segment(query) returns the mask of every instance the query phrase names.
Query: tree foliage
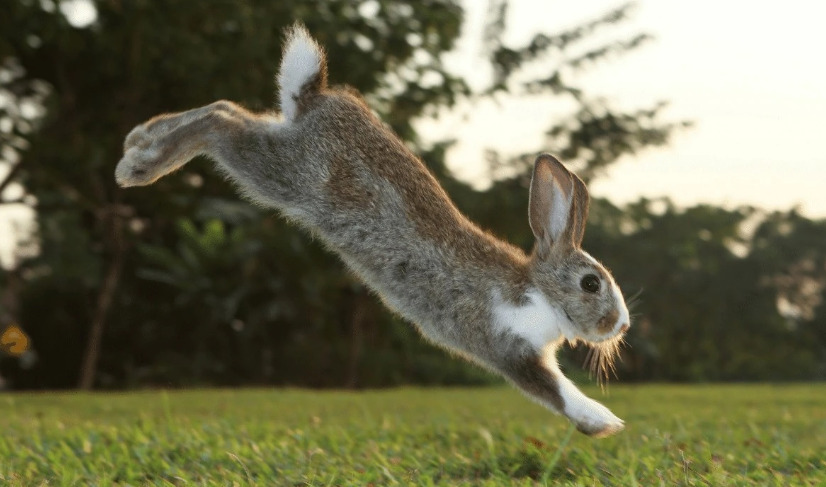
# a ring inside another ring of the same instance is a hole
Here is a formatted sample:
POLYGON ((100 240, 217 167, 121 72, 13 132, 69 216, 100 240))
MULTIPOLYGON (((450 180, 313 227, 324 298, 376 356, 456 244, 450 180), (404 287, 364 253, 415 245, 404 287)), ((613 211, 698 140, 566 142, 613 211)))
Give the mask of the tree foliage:
MULTIPOLYGON (((510 170, 487 190, 479 192, 452 177, 443 164, 449 141, 427 146, 417 139, 412 122, 432 110, 479 97, 556 96, 572 102, 577 109, 547 131, 549 148, 571 161, 586 178, 597 177, 621 156, 666 143, 683 122, 662 122, 661 104, 625 112, 575 86, 575 72, 646 43, 644 33, 594 46, 584 41, 626 19, 631 7, 621 6, 592 21, 563 32, 537 34, 524 46, 507 46, 502 40, 507 2, 494 2, 485 36, 493 75, 490 86, 475 94, 442 63, 442 54, 453 46, 463 21, 457 1, 326 0, 267 2, 261 0, 122 2, 94 1, 98 19, 88 27, 74 27, 54 1, 11 0, 0 19, 0 138, 9 172, 0 185, 21 184, 37 216, 33 255, 22 255, 14 268, 0 272, 6 291, 0 306, 29 333, 40 360, 28 369, 7 358, 0 362, 0 371, 18 387, 100 386, 282 384, 361 387, 410 383, 482 383, 493 379, 423 342, 409 326, 391 314, 321 246, 271 213, 237 200, 231 187, 206 164, 193 163, 180 172, 138 192, 115 187, 112 175, 127 130, 154 114, 200 106, 224 97, 261 111, 274 105, 273 82, 285 26, 301 19, 328 50, 331 79, 357 87, 388 124, 418 151, 463 211, 486 228, 528 250, 533 241, 527 223, 527 156, 490 155, 510 170)), ((793 213, 767 213, 751 208, 728 210, 706 206, 678 209, 666 201, 642 201, 623 207, 595 199, 585 246, 611 266, 625 292, 641 292, 620 376, 626 379, 703 380, 822 378, 826 375, 824 224, 793 213)), ((575 349, 567 360, 580 360, 575 349)))
POLYGON ((588 93, 576 84, 576 75, 595 64, 638 48, 653 39, 648 34, 640 33, 595 43, 594 36, 608 33, 632 14, 634 4, 626 3, 584 23, 554 34, 541 32, 533 36, 525 45, 513 47, 504 44, 503 38, 507 25, 508 2, 504 0, 491 1, 489 19, 485 33, 487 50, 493 70, 493 80, 483 94, 490 96, 505 94, 536 98, 552 96, 570 103, 577 108, 567 117, 547 129, 545 146, 514 156, 505 156, 494 153, 488 155, 495 170, 504 166, 508 173, 528 171, 537 152, 550 150, 576 169, 577 174, 587 182, 603 173, 605 169, 624 155, 633 155, 644 148, 666 145, 676 131, 691 125, 688 121, 663 122, 660 115, 667 102, 657 101, 652 106, 626 112, 616 108, 605 98, 588 93), (535 70, 540 76, 526 74, 535 70))

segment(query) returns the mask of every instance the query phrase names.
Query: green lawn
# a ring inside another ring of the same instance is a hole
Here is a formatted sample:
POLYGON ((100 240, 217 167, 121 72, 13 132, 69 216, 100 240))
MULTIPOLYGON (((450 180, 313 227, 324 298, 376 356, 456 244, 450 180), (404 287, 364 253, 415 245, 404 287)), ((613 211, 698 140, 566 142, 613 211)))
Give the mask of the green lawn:
POLYGON ((592 388, 585 392, 600 399, 627 421, 627 429, 613 438, 594 440, 573 432, 565 420, 531 403, 512 389, 407 389, 358 393, 279 390, 160 391, 117 394, 0 394, 0 485, 146 485, 577 485, 826 485, 826 384, 781 386, 611 386, 607 396, 592 388))

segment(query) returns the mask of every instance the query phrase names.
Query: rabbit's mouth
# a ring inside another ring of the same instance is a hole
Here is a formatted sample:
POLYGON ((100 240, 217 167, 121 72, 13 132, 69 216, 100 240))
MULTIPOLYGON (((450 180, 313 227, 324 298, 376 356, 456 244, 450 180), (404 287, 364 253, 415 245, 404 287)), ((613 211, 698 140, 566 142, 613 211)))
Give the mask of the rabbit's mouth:
POLYGON ((626 333, 630 329, 630 325, 626 322, 621 323, 617 323, 610 328, 607 332, 600 334, 599 338, 591 341, 596 344, 607 342, 610 342, 618 339, 622 339, 626 333))
POLYGON ((616 325, 606 333, 595 334, 586 332, 574 332, 578 327, 576 322, 564 306, 560 305, 561 310, 569 322, 568 333, 563 333, 567 341, 573 346, 581 340, 592 346, 597 346, 601 344, 614 341, 621 338, 630 327, 626 324, 620 326, 616 325))
POLYGON ((583 368, 587 368, 591 377, 595 375, 600 386, 604 386, 612 376, 617 377, 615 366, 616 359, 619 355, 619 350, 625 343, 624 338, 624 334, 618 334, 610 338, 598 340, 591 340, 582 338, 566 339, 567 343, 572 347, 576 346, 580 340, 588 347, 588 351, 585 360, 583 364, 583 368))
MULTIPOLYGON (((620 347, 625 344, 624 337, 625 333, 629 328, 629 324, 625 323, 618 327, 616 331, 606 336, 601 336, 593 338, 584 336, 573 338, 567 338, 568 343, 574 347, 580 339, 589 347, 588 353, 585 360, 584 367, 588 368, 591 375, 596 375, 598 382, 602 388, 608 381, 611 376, 617 377, 615 366, 616 359, 619 355, 620 347)), ((560 307, 569 323, 574 327, 575 323, 570 314, 562 305, 560 307)))
POLYGON ((625 343, 624 338, 624 334, 618 334, 611 338, 598 342, 589 342, 589 350, 585 360, 584 367, 588 368, 591 375, 596 375, 598 382, 601 386, 608 382, 610 376, 617 377, 615 362, 619 354, 620 347, 625 343))

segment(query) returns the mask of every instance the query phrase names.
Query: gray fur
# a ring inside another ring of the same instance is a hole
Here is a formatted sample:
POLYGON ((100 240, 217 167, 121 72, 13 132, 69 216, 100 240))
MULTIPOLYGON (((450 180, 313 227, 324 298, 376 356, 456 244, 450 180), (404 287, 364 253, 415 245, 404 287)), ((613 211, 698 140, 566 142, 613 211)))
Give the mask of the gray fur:
MULTIPOLYGON (((610 291, 611 275, 578 248, 587 212, 587 192, 582 185, 575 199, 586 207, 572 207, 564 241, 553 243, 543 234, 546 250, 531 255, 482 231, 461 214, 418 158, 374 116, 359 95, 350 91, 326 87, 326 64, 321 53, 321 72, 286 100, 296 100, 296 118, 286 121, 273 114, 254 114, 226 100, 183 113, 159 116, 135 128, 126 139, 123 158, 116 169, 116 179, 121 186, 148 185, 200 154, 213 159, 247 198, 263 206, 279 209, 285 216, 315 234, 376 292, 387 306, 417 326, 427 339, 503 376, 540 403, 571 418, 581 430, 597 436, 613 433, 622 427, 620 419, 599 411, 597 420, 570 410, 592 400, 580 396, 566 398, 560 380, 564 379, 552 359, 560 340, 539 346, 517 333, 493 325, 494 295, 513 306, 526 305, 528 289, 538 289, 552 305, 564 308, 576 337, 594 341, 613 339, 617 331, 601 337, 594 328, 602 316, 621 305, 610 291), (600 294, 584 296, 578 285, 582 275, 597 272, 606 288, 600 294)), ((551 188, 540 188, 532 201, 552 201, 551 188)), ((290 40, 309 38, 300 26, 288 34, 290 40)), ((546 209, 532 207, 531 218, 542 218, 546 209)), ((557 160, 553 174, 570 174, 557 160)), ((565 187, 579 189, 572 178, 565 187)), ((551 164, 545 154, 536 161, 551 164)))

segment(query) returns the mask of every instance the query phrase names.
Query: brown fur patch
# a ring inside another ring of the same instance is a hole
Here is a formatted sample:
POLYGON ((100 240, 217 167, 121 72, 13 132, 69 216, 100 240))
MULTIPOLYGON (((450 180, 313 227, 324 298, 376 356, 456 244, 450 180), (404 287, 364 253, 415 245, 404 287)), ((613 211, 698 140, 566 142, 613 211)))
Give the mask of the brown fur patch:
POLYGON ((370 146, 370 158, 365 153, 363 158, 373 171, 395 187, 405 204, 407 218, 414 223, 421 236, 454 253, 456 258, 467 265, 482 269, 492 269, 500 276, 505 273, 508 282, 524 285, 524 289, 504 290, 506 299, 517 300, 527 287, 528 279, 527 258, 521 250, 494 237, 476 226, 459 212, 435 178, 418 158, 379 120, 371 112, 362 99, 345 90, 333 90, 329 92, 337 105, 335 111, 342 122, 351 125, 356 121, 358 126, 352 127, 361 139, 357 146, 370 146))
POLYGON ((619 313, 617 309, 613 309, 599 320, 597 324, 597 328, 598 332, 605 334, 611 331, 619 318, 619 313))
POLYGON ((363 210, 369 208, 374 201, 375 195, 362 185, 360 179, 352 162, 341 156, 337 156, 332 159, 330 165, 330 178, 327 182, 326 186, 332 201, 341 207, 359 210, 363 210))
POLYGON ((564 401, 560 393, 557 377, 545 367, 540 356, 535 354, 516 358, 508 364, 506 374, 515 384, 531 395, 551 405, 561 413, 564 409, 564 401))

